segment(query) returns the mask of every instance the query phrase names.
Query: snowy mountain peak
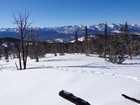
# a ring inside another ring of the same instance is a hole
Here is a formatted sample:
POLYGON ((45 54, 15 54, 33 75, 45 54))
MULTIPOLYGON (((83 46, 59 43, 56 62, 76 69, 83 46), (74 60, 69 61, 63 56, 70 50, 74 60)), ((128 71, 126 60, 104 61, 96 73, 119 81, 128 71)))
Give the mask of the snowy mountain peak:
MULTIPOLYGON (((81 37, 84 35, 85 27, 85 25, 65 25, 67 26, 56 27, 52 27, 40 28, 36 28, 36 30, 38 34, 40 39, 43 40, 48 40, 56 38, 61 38, 67 40, 74 38, 74 35, 76 31, 78 32, 78 36, 81 37)), ((18 30, 17 28, 0 28, 0 37, 17 37, 15 38, 19 37, 18 30)), ((102 34, 104 30, 105 23, 99 23, 101 24, 91 25, 87 25, 88 30, 88 34, 92 34, 90 35, 97 34, 102 34)), ((125 25, 123 24, 118 24, 112 23, 108 23, 108 29, 111 33, 112 32, 118 33, 121 27, 125 25)), ((136 24, 131 24, 133 25, 129 25, 129 32, 135 33, 139 34, 140 32, 140 25, 136 24)))

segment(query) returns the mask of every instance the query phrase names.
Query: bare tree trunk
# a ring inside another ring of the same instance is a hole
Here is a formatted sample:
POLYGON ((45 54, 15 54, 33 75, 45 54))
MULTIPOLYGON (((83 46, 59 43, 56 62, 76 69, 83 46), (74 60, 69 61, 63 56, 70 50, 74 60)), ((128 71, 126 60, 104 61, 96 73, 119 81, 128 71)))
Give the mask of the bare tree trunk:
POLYGON ((36 62, 39 62, 39 58, 40 57, 36 56, 36 62))
POLYGON ((15 64, 18 71, 19 69, 16 63, 15 64))
POLYGON ((128 48, 128 52, 130 59, 131 61, 132 59, 132 49, 129 44, 128 48))
POLYGON ((22 70, 22 68, 21 57, 19 45, 17 43, 17 48, 18 52, 19 62, 20 70, 22 70))

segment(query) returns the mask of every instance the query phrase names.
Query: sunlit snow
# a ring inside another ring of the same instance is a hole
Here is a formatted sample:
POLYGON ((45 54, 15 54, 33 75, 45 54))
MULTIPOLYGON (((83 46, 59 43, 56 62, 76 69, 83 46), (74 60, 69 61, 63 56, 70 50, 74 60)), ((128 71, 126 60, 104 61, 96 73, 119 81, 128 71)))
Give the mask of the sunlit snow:
POLYGON ((19 64, 17 59, 11 60, 8 63, 3 60, 0 60, 0 104, 3 105, 73 105, 70 102, 60 97, 58 94, 62 89, 72 93, 77 96, 82 98, 87 101, 92 105, 136 105, 136 103, 130 101, 122 97, 121 94, 125 94, 135 98, 140 99, 140 58, 135 58, 132 60, 128 60, 124 62, 124 63, 120 65, 107 62, 102 58, 100 58, 96 55, 86 56, 83 54, 67 54, 64 56, 54 56, 54 54, 49 54, 44 58, 40 59, 40 62, 37 63, 33 60, 28 59, 28 64, 26 70, 16 70, 15 63, 19 64))

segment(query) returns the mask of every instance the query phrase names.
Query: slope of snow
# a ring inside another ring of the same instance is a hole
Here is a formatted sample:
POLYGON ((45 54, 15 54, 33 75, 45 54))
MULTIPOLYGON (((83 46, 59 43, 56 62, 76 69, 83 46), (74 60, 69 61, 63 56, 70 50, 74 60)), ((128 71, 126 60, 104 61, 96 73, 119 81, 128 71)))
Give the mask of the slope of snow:
POLYGON ((0 61, 0 85, 1 83, 0 90, 0 101, 1 105, 73 105, 69 101, 65 100, 58 95, 59 91, 63 89, 69 92, 71 92, 75 95, 82 98, 87 101, 92 105, 136 105, 135 103, 125 99, 120 94, 126 94, 135 98, 140 99, 140 58, 136 58, 131 61, 129 60, 125 61, 123 65, 112 64, 108 62, 101 58, 99 58, 95 55, 89 56, 78 54, 73 55, 67 54, 63 56, 46 55, 46 58, 43 58, 37 63, 33 60, 28 59, 28 66, 27 64, 28 70, 17 71, 15 66, 16 58, 8 63, 3 60, 0 61))

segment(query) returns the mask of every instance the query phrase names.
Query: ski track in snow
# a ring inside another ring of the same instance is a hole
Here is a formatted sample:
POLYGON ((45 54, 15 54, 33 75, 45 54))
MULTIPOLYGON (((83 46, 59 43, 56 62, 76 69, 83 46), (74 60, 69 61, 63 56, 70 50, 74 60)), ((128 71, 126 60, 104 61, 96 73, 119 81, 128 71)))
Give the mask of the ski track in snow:
MULTIPOLYGON (((101 75, 110 76, 118 77, 124 79, 128 79, 138 82, 140 82, 140 78, 130 76, 118 74, 116 73, 108 73, 100 72, 92 71, 84 70, 79 71, 82 73, 86 73, 97 74, 101 75)), ((71 70, 58 67, 58 69, 61 69, 62 70, 76 72, 76 71, 80 72, 77 70, 71 70)))

